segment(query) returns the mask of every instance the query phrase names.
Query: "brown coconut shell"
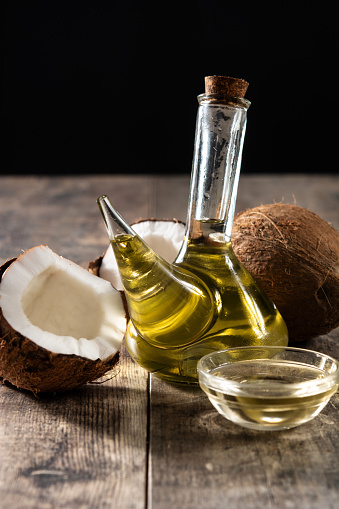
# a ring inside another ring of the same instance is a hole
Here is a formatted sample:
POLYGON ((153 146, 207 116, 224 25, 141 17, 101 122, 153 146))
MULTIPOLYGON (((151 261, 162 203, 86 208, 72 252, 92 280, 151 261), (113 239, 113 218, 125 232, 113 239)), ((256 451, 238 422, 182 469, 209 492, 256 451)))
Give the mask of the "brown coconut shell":
POLYGON ((249 209, 237 215, 234 221, 232 236, 232 245, 237 258, 254 277, 276 305, 285 320, 291 341, 302 341, 325 334, 339 326, 339 232, 313 212, 294 205, 284 204, 271 204, 249 209))
MULTIPOLYGON (((33 341, 14 330, 3 316, 0 306, 0 380, 4 383, 8 382, 18 388, 29 390, 36 394, 43 392, 56 392, 70 390, 100 378, 115 367, 119 360, 119 351, 105 360, 91 360, 76 355, 56 354, 37 345, 33 341)), ((7 268, 16 258, 7 261, 0 269, 0 285, 3 274, 7 268)))
MULTIPOLYGON (((93 274, 94 275, 98 277, 100 276, 100 269, 102 261, 104 254, 94 260, 89 262, 87 268, 87 270, 93 274)), ((125 292, 121 292, 122 294, 125 292)))

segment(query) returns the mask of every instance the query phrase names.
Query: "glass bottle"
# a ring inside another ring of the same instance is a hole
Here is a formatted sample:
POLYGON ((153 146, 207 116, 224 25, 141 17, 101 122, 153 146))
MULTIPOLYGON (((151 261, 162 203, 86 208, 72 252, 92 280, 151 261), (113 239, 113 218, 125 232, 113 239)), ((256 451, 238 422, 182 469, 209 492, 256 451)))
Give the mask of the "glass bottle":
POLYGON ((126 292, 131 297, 130 284, 139 292, 142 281, 148 279, 146 293, 155 290, 149 283, 151 274, 157 290, 152 308, 153 314, 159 307, 159 295, 163 295, 161 304, 167 317, 161 324, 159 336, 155 327, 145 335, 139 325, 147 318, 137 311, 139 322, 133 317, 133 311, 140 308, 140 303, 130 299, 129 307, 132 311, 125 337, 127 348, 132 358, 147 370, 166 380, 190 383, 197 383, 197 361, 204 355, 212 351, 238 346, 257 345, 288 345, 288 336, 286 326, 278 310, 252 277, 238 261, 232 249, 231 236, 246 124, 247 109, 250 105, 249 101, 236 95, 245 82, 233 78, 207 77, 206 81, 206 93, 198 96, 198 109, 190 194, 185 237, 179 254, 173 265, 165 265, 140 239, 142 250, 149 262, 139 273, 134 262, 130 263, 133 257, 129 254, 122 260, 116 244, 112 243, 126 292), (164 322, 171 334, 167 338, 160 333, 164 322), (170 272, 176 281, 165 282, 170 272), (184 286, 189 299, 181 291, 184 286), (183 276, 192 278, 183 283, 183 276), (138 281, 134 278, 137 273, 141 275, 138 281), (196 300, 189 294, 192 289, 196 300))

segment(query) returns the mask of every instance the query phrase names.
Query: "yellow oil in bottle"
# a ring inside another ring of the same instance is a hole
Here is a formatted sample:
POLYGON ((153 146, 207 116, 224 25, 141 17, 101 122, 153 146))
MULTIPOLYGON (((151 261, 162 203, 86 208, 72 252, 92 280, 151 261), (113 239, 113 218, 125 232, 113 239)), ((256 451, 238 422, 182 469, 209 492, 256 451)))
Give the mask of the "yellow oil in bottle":
MULTIPOLYGON (((286 345, 289 340, 285 323, 274 305, 251 276, 238 261, 233 252, 230 242, 225 242, 223 233, 218 232, 218 224, 214 221, 200 221, 199 229, 202 233, 197 240, 188 239, 183 255, 176 266, 196 276, 205 283, 213 297, 213 318, 205 330, 201 329, 199 335, 185 345, 174 347, 175 343, 180 344, 180 338, 173 338, 169 345, 163 344, 159 347, 145 340, 145 336, 138 334, 132 323, 129 324, 126 336, 127 348, 134 359, 149 371, 157 373, 159 377, 173 381, 188 382, 197 382, 197 361, 204 355, 212 351, 239 346, 256 345, 286 345)), ((203 320, 198 307, 194 308, 194 301, 187 306, 188 313, 183 309, 178 319, 183 321, 182 327, 197 332, 203 320)), ((165 293, 162 300, 158 300, 158 307, 170 305, 165 293)), ((176 327, 173 334, 177 336, 180 332, 176 327)), ((136 291, 140 291, 140 287, 136 287, 136 291)))
POLYGON ((111 243, 120 269, 131 318, 137 331, 147 343, 156 347, 168 349, 182 347, 197 340, 204 332, 208 330, 216 319, 217 315, 210 290, 204 283, 185 270, 168 264, 158 257, 138 236, 126 235, 118 235, 111 243))

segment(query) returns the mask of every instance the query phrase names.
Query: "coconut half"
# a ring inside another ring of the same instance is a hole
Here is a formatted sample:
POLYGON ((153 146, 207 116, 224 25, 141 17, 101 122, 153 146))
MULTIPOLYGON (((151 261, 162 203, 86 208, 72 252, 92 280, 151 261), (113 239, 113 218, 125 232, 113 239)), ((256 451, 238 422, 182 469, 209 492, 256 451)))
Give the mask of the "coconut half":
MULTIPOLYGON (((133 229, 153 250, 167 261, 172 263, 178 254, 184 238, 185 228, 185 224, 175 219, 170 220, 168 219, 161 220, 149 219, 147 220, 142 220, 131 225, 133 229)), ((116 288, 122 292, 123 287, 112 248, 110 245, 101 259, 90 263, 89 268, 93 273, 99 273, 100 277, 110 282, 116 288)))
POLYGON ((78 265, 56 254, 46 246, 37 246, 24 253, 19 257, 6 263, 1 269, 0 298, 0 377, 16 386, 37 392, 42 391, 55 391, 69 389, 100 377, 114 366, 118 359, 120 346, 126 329, 126 316, 121 295, 108 281, 97 277, 78 265))

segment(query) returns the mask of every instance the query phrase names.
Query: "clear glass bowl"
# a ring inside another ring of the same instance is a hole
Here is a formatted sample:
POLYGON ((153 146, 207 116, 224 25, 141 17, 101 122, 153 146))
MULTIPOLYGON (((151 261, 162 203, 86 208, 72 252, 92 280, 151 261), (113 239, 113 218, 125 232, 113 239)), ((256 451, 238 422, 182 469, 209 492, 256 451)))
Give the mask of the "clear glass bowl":
POLYGON ((244 427, 259 430, 278 430, 291 428, 309 421, 321 412, 339 386, 339 362, 325 354, 301 348, 274 346, 260 346, 256 347, 242 347, 213 352, 202 357, 198 363, 199 385, 208 396, 211 402, 221 415, 233 422, 244 427))

